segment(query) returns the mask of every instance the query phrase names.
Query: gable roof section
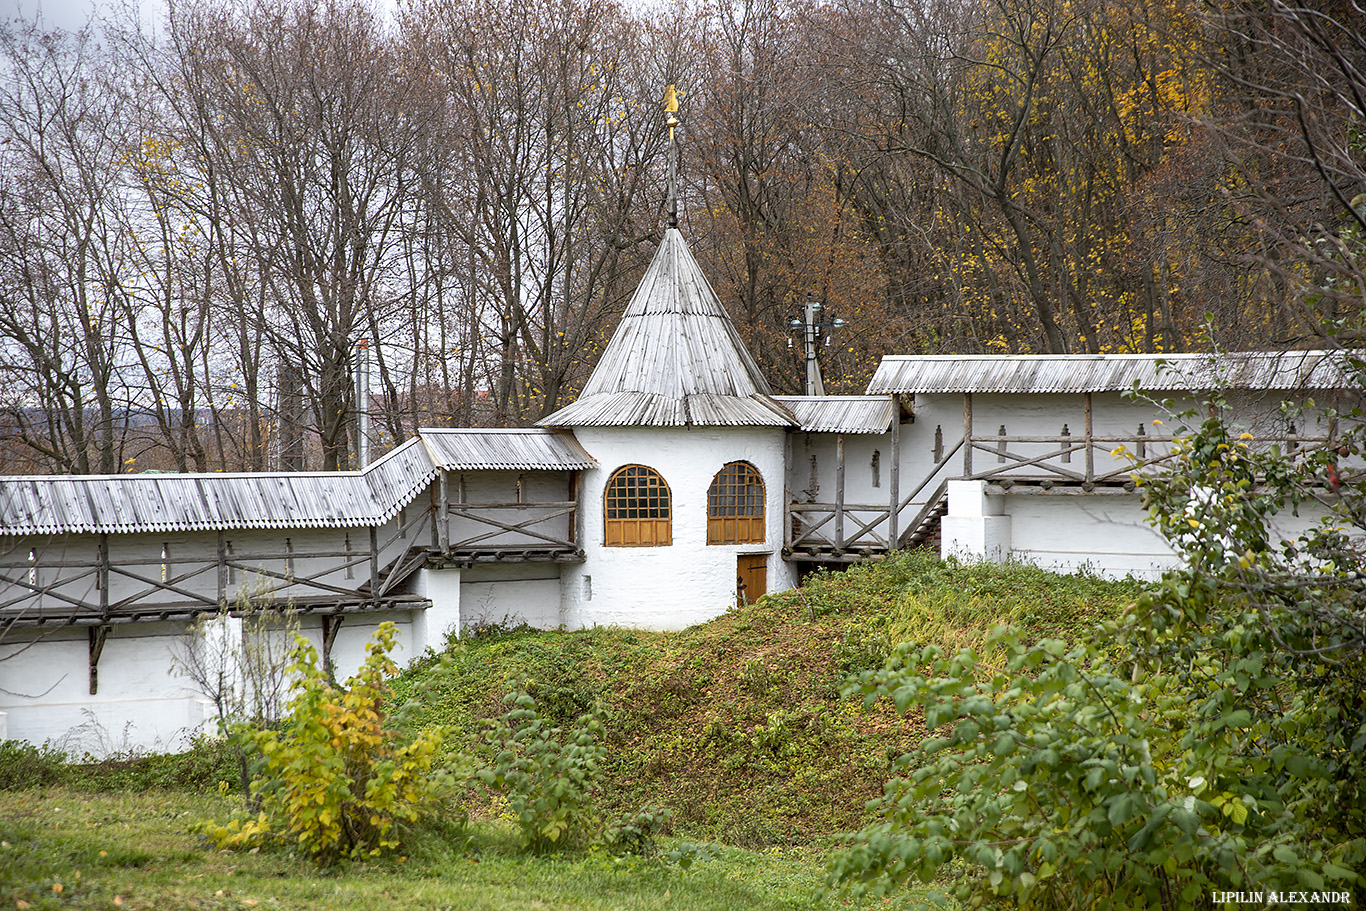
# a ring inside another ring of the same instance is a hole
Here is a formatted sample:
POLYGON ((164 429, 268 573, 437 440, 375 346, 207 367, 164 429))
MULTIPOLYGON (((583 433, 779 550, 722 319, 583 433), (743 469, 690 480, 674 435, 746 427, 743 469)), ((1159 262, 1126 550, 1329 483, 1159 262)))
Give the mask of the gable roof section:
POLYGON ((890 396, 775 396, 777 400, 793 413, 803 431, 854 434, 879 434, 889 431, 895 412, 895 406, 890 396))
POLYGON ((883 359, 868 386, 868 394, 951 393, 1074 393, 1126 391, 1135 387, 1150 392, 1206 392, 1221 388, 1254 390, 1345 389, 1356 385, 1340 351, 1246 352, 1217 354, 1115 355, 1084 355, 888 356, 883 359))
POLYGON ((0 536, 77 533, 119 534, 281 528, 342 528, 384 524, 418 496, 437 476, 440 469, 475 469, 571 470, 594 467, 596 463, 569 434, 543 430, 423 430, 361 472, 168 474, 103 476, 0 476, 0 536))
POLYGON ((582 470, 596 467, 597 463, 569 433, 540 429, 463 429, 430 429, 421 431, 421 437, 433 462, 445 470, 484 470, 507 469, 540 470, 582 470))
POLYGON ((609 343, 577 401, 540 421, 541 426, 682 426, 686 425, 791 426, 796 421, 771 395, 770 388, 677 229, 669 229, 609 343))
POLYGON ((0 535, 82 533, 135 533, 279 528, 352 527, 381 524, 389 520, 436 476, 437 470, 416 438, 393 450, 363 472, 170 474, 113 476, 15 476, 0 478, 0 535))

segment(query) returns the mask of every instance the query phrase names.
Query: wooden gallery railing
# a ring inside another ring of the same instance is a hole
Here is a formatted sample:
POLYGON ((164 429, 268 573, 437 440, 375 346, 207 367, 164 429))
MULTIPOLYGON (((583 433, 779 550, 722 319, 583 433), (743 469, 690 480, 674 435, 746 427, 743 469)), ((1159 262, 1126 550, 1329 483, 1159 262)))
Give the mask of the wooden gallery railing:
MULTIPOLYGON (((849 504, 844 501, 844 438, 837 438, 836 498, 834 503, 790 502, 785 555, 799 559, 847 561, 887 552, 891 540, 899 547, 915 546, 928 540, 948 508, 947 496, 948 480, 983 480, 992 482, 994 493, 1123 494, 1133 491, 1133 471, 1160 467, 1172 458, 1172 436, 1150 434, 1143 423, 1132 434, 1095 434, 1090 393, 1083 395, 1082 425, 1078 434, 1065 422, 1056 435, 1011 435, 1003 423, 992 436, 974 433, 971 394, 964 396, 963 436, 945 446, 942 427, 936 427, 930 470, 903 496, 898 489, 899 440, 893 432, 890 500, 885 505, 849 504)), ((1257 435, 1252 445, 1280 444, 1291 451, 1299 447, 1332 443, 1336 429, 1330 424, 1327 436, 1301 435, 1293 432, 1257 435)))
POLYGON ((463 475, 459 477, 453 491, 447 474, 443 472, 439 486, 439 512, 436 523, 436 549, 446 562, 464 564, 488 562, 582 562, 585 554, 579 543, 579 498, 581 479, 579 472, 570 472, 567 500, 529 502, 522 500, 520 481, 516 501, 468 503, 463 475), (456 527, 460 536, 453 534, 453 520, 462 520, 456 527))
MULTIPOLYGON (((18 540, 0 564, 0 638, 14 628, 88 627, 90 642, 90 693, 96 693, 98 659, 111 626, 140 621, 187 621, 203 614, 249 606, 322 614, 325 661, 342 614, 358 611, 405 607, 423 599, 398 592, 398 587, 426 557, 426 549, 413 546, 431 522, 432 507, 408 508, 392 526, 337 529, 344 546, 296 547, 293 536, 285 536, 283 549, 235 550, 225 533, 182 533, 154 554, 123 553, 111 561, 108 534, 98 535, 93 561, 69 550, 70 537, 55 536, 41 546, 28 539, 18 540), (350 547, 352 531, 364 531, 368 539, 364 548, 350 547), (379 536, 384 527, 391 529, 385 538, 379 536)), ((271 531, 242 530, 238 541, 259 539, 271 531)))

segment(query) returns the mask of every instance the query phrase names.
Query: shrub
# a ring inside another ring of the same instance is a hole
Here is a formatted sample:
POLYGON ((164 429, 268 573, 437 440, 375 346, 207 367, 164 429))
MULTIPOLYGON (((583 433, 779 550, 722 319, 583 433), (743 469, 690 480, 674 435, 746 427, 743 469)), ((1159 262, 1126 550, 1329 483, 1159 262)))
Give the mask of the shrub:
POLYGON ((603 835, 602 844, 610 852, 617 855, 632 855, 653 858, 658 855, 658 838, 670 821, 673 812, 665 808, 645 807, 624 817, 608 827, 603 835))
POLYGON ((960 898, 977 906, 1000 900, 1025 908, 1194 907, 1213 890, 1335 891, 1361 882, 1366 850, 1366 707, 1360 695, 1366 679, 1365 487, 1360 476, 1347 477, 1339 461, 1366 455, 1360 425, 1317 452, 1258 451, 1229 429, 1217 412, 1177 445, 1169 473, 1144 483, 1153 521, 1186 562, 1145 593, 1128 614, 1072 648, 1056 638, 1026 645, 1017 631, 997 632, 980 653, 903 646, 882 670, 863 674, 855 688, 869 701, 888 697, 900 713, 919 708, 935 735, 896 763, 897 777, 887 785, 883 820, 861 832, 833 870, 835 880, 881 890, 891 883, 935 876, 956 860, 973 871, 956 885, 960 898), (1330 510, 1329 519, 1295 541, 1276 541, 1268 517, 1312 500, 1330 510))
POLYGON ((416 824, 443 808, 457 778, 440 760, 442 737, 438 729, 429 730, 405 743, 385 724, 384 701, 389 691, 387 680, 398 671, 390 656, 397 627, 385 621, 368 644, 365 664, 341 691, 329 685, 312 644, 297 638, 291 670, 296 676, 286 718, 279 730, 254 730, 249 739, 262 758, 263 769, 251 786, 261 805, 257 816, 220 825, 208 821, 201 831, 221 847, 255 846, 275 838, 291 841, 322 866, 344 858, 371 856, 399 848, 401 827, 416 824))
POLYGON ((0 741, 0 790, 23 790, 67 783, 70 777, 70 770, 67 764, 68 759, 66 755, 45 745, 41 747, 19 741, 0 741))
POLYGON ((477 774, 482 781, 505 796, 519 827, 524 846, 536 854, 585 842, 599 823, 590 804, 606 749, 598 739, 601 728, 601 705, 579 718, 567 735, 544 718, 523 684, 506 698, 513 708, 486 728, 484 740, 493 760, 477 774))

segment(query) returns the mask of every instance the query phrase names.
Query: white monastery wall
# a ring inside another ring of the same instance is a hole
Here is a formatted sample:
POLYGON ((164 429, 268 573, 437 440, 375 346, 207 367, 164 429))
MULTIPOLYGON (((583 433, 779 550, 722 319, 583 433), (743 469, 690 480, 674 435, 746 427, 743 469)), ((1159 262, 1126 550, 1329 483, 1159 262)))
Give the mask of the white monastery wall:
POLYGON ((563 625, 561 606, 561 564, 536 562, 516 565, 478 564, 463 571, 460 590, 461 610, 461 629, 476 625, 493 624, 513 626, 523 623, 538 628, 552 629, 563 625))
POLYGON ((177 750, 185 747, 185 737, 200 730, 213 711, 183 678, 171 676, 174 651, 185 625, 168 623, 120 624, 108 633, 98 667, 98 693, 89 694, 89 638, 85 627, 44 630, 18 629, 10 631, 0 645, 0 710, 7 714, 8 737, 40 744, 46 742, 70 753, 101 756, 124 750, 177 750))
MULTIPOLYGON (((878 511, 886 510, 890 507, 892 450, 890 433, 876 434, 852 434, 844 434, 845 467, 844 472, 845 536, 851 536, 878 511)), ((792 455, 788 470, 789 495, 795 503, 835 504, 838 488, 838 433, 793 432, 790 441, 792 455)), ((834 541, 835 529, 833 519, 812 532, 812 540, 834 541)), ((869 530, 885 541, 887 530, 885 518, 869 530)), ((806 523, 815 524, 823 517, 818 514, 806 517, 806 523)), ((902 424, 903 442, 905 431, 911 426, 902 424)), ((902 497, 907 492, 902 479, 902 497)))
MULTIPOLYGON (((172 751, 182 749, 193 734, 216 729, 212 703, 185 677, 176 672, 176 659, 186 653, 188 624, 181 622, 138 622, 111 626, 99 657, 97 694, 89 693, 89 628, 12 629, 0 645, 0 712, 6 716, 7 737, 39 744, 47 742, 67 752, 99 756, 128 751, 172 751)), ((381 621, 392 621, 398 628, 397 647, 391 655, 401 667, 444 643, 445 628, 421 610, 347 613, 334 640, 331 655, 338 679, 345 680, 364 663, 367 643, 381 621)), ((318 615, 299 616, 300 633, 322 653, 322 620, 318 615)), ((236 635, 241 635, 241 624, 232 624, 236 635)))
POLYGON ((736 600, 736 556, 743 554, 767 554, 767 591, 784 590, 795 585, 795 570, 781 558, 783 520, 784 429, 747 427, 639 428, 585 427, 574 430, 580 444, 598 460, 599 469, 585 473, 582 500, 582 541, 588 555, 585 563, 563 567, 562 599, 564 624, 570 628, 610 625, 676 630, 723 614, 736 600), (607 482, 618 468, 639 463, 657 470, 669 486, 672 500, 672 545, 660 547, 605 547, 603 495, 607 482), (766 496, 765 544, 707 545, 707 492, 715 474, 731 461, 748 461, 762 474, 766 496))
MULTIPOLYGON (((985 495, 985 481, 952 481, 949 490, 949 512, 941 522, 941 554, 977 559, 1020 560, 1063 573, 1087 570, 1114 577, 1154 578, 1179 564, 1176 554, 1149 524, 1139 494, 1075 495, 1028 493, 1018 489, 1003 495, 985 495)), ((1178 432, 1183 421, 1172 414, 1192 407, 1192 401, 1176 402, 1169 411, 1149 401, 1132 401, 1116 393, 1093 395, 1093 435, 1100 440, 1093 457, 1096 476, 1114 472, 1116 481, 1127 476, 1128 461, 1108 452, 1121 442, 1131 454, 1138 449, 1137 427, 1142 423, 1148 435, 1147 453, 1150 458, 1169 452, 1169 444, 1151 442, 1152 437, 1168 437, 1178 432)), ((1077 395, 973 396, 974 435, 985 435, 981 425, 1006 423, 1008 436, 1049 435, 1049 427, 1081 400, 1077 395)), ((1234 430, 1250 432, 1256 438, 1282 437, 1293 429, 1301 437, 1327 435, 1327 423, 1305 418, 1290 419, 1281 409, 1283 394, 1269 392, 1230 394, 1228 418, 1234 430)), ((946 442, 962 433, 962 396, 918 396, 917 412, 943 423, 946 442)), ((1327 514, 1320 506, 1302 504, 1297 517, 1287 511, 1271 519, 1267 526, 1275 539, 1295 539, 1327 514)), ((973 460, 974 473, 990 472, 999 464, 991 452, 976 451, 973 460)), ((1077 473, 1085 470, 1084 452, 1077 451, 1068 465, 1055 458, 1047 462, 1077 473)), ((961 452, 940 469, 946 477, 962 476, 961 452)), ((1057 444, 1008 444, 1012 452, 1055 449, 1057 444)), ((1085 424, 1068 421, 1074 443, 1081 440, 1085 424)), ((1198 422, 1199 414, 1183 423, 1198 422)))

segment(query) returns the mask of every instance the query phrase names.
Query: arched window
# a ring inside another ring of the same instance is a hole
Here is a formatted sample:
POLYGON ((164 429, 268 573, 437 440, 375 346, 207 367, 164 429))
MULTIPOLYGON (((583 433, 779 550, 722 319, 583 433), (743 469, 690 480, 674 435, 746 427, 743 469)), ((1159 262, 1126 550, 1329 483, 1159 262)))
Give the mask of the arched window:
POLYGON ((708 491, 708 544, 764 543, 765 539, 765 487, 759 472, 747 462, 733 462, 724 466, 715 476, 708 491))
POLYGON ((620 468, 610 478, 604 495, 605 515, 605 545, 610 546, 665 546, 671 544, 671 500, 669 486, 655 470, 644 466, 634 465, 620 468))

